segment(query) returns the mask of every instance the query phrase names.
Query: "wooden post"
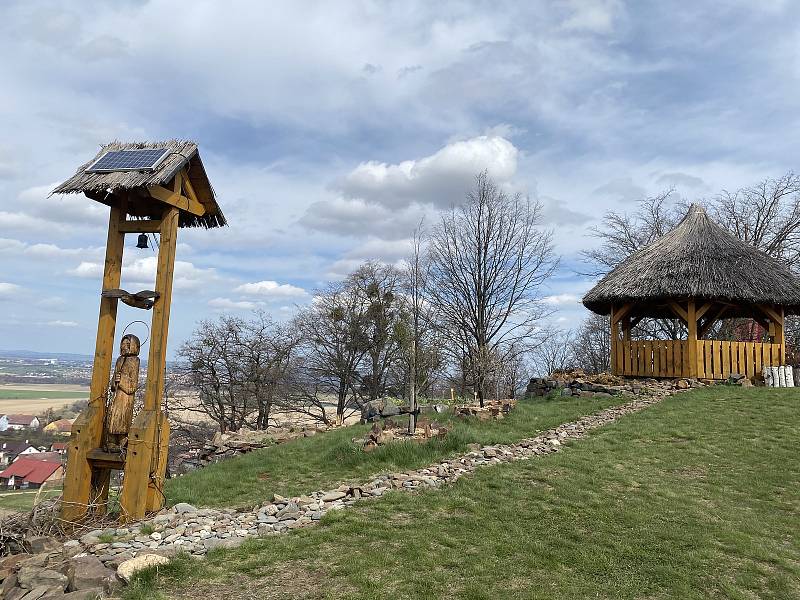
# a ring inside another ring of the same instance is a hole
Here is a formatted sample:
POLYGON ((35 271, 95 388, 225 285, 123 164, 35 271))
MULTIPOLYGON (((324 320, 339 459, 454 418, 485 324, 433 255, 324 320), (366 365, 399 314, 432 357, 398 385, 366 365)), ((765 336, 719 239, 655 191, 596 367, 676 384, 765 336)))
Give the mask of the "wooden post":
POLYGON ((146 511, 158 510, 163 504, 163 483, 166 466, 166 446, 163 436, 170 431, 160 408, 164 389, 164 375, 177 235, 179 211, 174 207, 166 207, 162 217, 155 289, 160 294, 153 307, 150 345, 145 389, 144 408, 136 417, 130 432, 124 482, 120 500, 123 521, 141 520, 146 511))
POLYGON ((688 300, 687 320, 688 336, 687 335, 688 345, 688 364, 689 371, 688 376, 694 378, 698 377, 698 367, 697 360, 698 354, 696 304, 694 300, 688 300))
POLYGON ((785 335, 784 324, 785 313, 783 307, 781 307, 778 312, 780 319, 776 324, 776 335, 777 341, 780 345, 780 361, 781 365, 785 365, 786 361, 785 335))
POLYGON ((611 346, 610 350, 611 354, 611 359, 610 361, 612 374, 618 375, 617 355, 618 333, 617 321, 614 306, 611 307, 610 322, 610 326, 611 346))
MULTIPOLYGON (((107 397, 114 346, 118 299, 101 297, 98 325, 90 391, 89 406, 73 424, 68 453, 62 504, 62 518, 68 521, 77 520, 87 512, 89 502, 107 495, 109 472, 106 468, 94 473, 87 457, 88 453, 101 445, 107 397)), ((102 289, 120 288, 122 262, 124 246, 124 232, 120 231, 120 224, 125 218, 125 200, 117 200, 111 205, 108 232, 102 289)))

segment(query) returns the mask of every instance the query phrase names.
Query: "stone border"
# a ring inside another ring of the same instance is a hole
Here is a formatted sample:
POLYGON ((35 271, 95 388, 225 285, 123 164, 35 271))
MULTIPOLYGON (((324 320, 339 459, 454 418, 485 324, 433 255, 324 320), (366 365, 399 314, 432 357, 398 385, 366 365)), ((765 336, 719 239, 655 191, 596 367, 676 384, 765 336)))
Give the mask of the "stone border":
POLYGON ((534 437, 511 444, 477 446, 466 454, 413 471, 380 475, 361 485, 344 484, 334 489, 291 498, 277 496, 250 511, 241 512, 233 509, 198 509, 183 502, 151 518, 128 527, 94 531, 64 545, 76 553, 96 555, 106 567, 116 568, 122 562, 138 555, 155 554, 169 556, 182 552, 203 556, 210 548, 235 548, 249 538, 287 533, 292 530, 315 525, 328 511, 342 509, 362 500, 379 497, 391 490, 411 491, 428 488, 437 488, 453 482, 481 467, 528 459, 557 452, 569 441, 583 439, 592 430, 616 421, 620 417, 637 412, 674 393, 670 390, 649 388, 624 405, 612 407, 558 426, 534 437), (114 541, 101 541, 112 536, 119 538, 114 541))

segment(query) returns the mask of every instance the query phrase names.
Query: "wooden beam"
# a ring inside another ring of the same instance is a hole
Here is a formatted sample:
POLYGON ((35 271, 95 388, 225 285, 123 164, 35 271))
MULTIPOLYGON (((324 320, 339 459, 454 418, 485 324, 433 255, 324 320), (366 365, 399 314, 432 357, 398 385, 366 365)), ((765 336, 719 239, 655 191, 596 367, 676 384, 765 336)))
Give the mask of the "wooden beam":
POLYGON ((126 233, 156 233, 160 232, 161 220, 125 220, 120 223, 119 228, 120 231, 126 233))
MULTIPOLYGON (((99 447, 102 442, 106 401, 113 355, 118 302, 116 298, 101 297, 95 350, 88 407, 73 424, 68 451, 62 503, 62 518, 68 521, 75 521, 86 513, 91 502, 102 496, 109 482, 102 480, 108 476, 108 470, 102 470, 94 476, 92 466, 88 458, 89 453, 99 447)), ((120 286, 125 233, 120 230, 120 225, 126 218, 126 200, 120 200, 111 206, 110 211, 102 289, 116 288, 120 286)))
POLYGON ((204 206, 198 202, 180 194, 170 190, 162 186, 148 186, 148 191, 152 197, 171 206, 178 208, 197 216, 203 216, 206 212, 204 206))
POLYGON ((193 200, 202 205, 202 203, 197 195, 192 183, 189 177, 187 172, 183 169, 183 183, 188 197, 193 200))
POLYGON ((770 307, 766 305, 758 305, 758 307, 769 319, 777 324, 783 324, 783 309, 780 309, 780 313, 770 307))
POLYGON ((176 207, 167 207, 162 217, 155 289, 159 296, 154 303, 147 376, 143 409, 137 417, 131 430, 125 478, 120 502, 125 521, 141 519, 147 510, 158 510, 163 504, 163 482, 166 460, 162 454, 166 446, 161 436, 169 434, 169 428, 164 426, 164 419, 160 409, 163 395, 168 332, 175 259, 179 212, 176 207))
POLYGON ((682 308, 677 302, 671 301, 669 305, 672 311, 681 319, 688 324, 689 317, 687 311, 682 308))
POLYGON ((709 315, 704 324, 701 325, 698 330, 698 337, 700 338, 704 337, 714 322, 721 318, 724 313, 728 310, 729 306, 727 305, 722 305, 717 308, 711 315, 709 315))
POLYGON ((698 373, 698 358, 697 327, 696 306, 694 300, 688 300, 687 325, 688 333, 687 337, 688 343, 688 363, 690 377, 697 377, 698 373))
POLYGON ((617 323, 618 323, 613 305, 611 306, 610 326, 610 362, 612 374, 616 375, 619 374, 617 362, 616 353, 618 342, 618 328, 617 323))
POLYGON ((633 306, 633 305, 629 303, 625 304, 616 311, 615 312, 612 306, 612 324, 617 324, 629 313, 633 306))
POLYGON ((697 309, 696 316, 698 321, 713 307, 714 303, 712 302, 707 302, 697 309))

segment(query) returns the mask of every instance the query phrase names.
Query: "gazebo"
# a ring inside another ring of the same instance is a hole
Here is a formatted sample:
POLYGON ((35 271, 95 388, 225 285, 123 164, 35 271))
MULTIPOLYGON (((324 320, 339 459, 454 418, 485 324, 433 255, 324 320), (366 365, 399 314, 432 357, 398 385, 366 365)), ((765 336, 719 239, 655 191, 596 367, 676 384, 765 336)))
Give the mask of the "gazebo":
POLYGON ((676 377, 725 379, 732 373, 739 373, 751 379, 760 378, 764 366, 781 366, 785 364, 784 317, 789 314, 800 314, 800 279, 783 263, 745 243, 711 220, 702 206, 693 203, 683 220, 667 234, 633 254, 605 276, 583 297, 583 305, 597 314, 610 316, 612 373, 619 375, 638 377, 676 377), (719 319, 751 318, 763 327, 762 341, 737 341, 705 339, 719 319), (661 319, 680 319, 686 326, 686 339, 631 340, 631 329, 644 318, 661 319))

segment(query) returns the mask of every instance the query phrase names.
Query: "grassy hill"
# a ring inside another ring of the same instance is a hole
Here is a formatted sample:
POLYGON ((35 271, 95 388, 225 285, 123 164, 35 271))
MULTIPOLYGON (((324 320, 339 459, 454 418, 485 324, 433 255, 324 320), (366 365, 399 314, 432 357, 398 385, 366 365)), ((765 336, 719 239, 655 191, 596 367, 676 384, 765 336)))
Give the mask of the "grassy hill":
POLYGON ((531 460, 483 469, 445 489, 412 495, 398 493, 327 515, 320 526, 289 535, 253 540, 236 550, 211 553, 200 570, 194 560, 182 557, 157 576, 151 572, 126 592, 129 598, 202 598, 234 600, 240 598, 537 598, 554 599, 599 598, 663 599, 670 598, 800 598, 800 512, 800 391, 716 387, 682 394, 599 430, 562 452, 531 460))
POLYGON ((398 471, 423 467, 451 455, 466 452, 468 444, 510 443, 587 414, 627 401, 623 398, 564 398, 558 397, 519 402, 516 409, 505 419, 485 422, 449 418, 443 415, 430 415, 451 424, 452 429, 444 440, 433 439, 426 443, 402 442, 380 447, 371 453, 366 453, 352 442, 352 438, 363 438, 370 427, 360 425, 343 428, 312 437, 293 441, 210 466, 167 482, 165 493, 169 504, 187 502, 200 506, 251 506, 271 497, 273 493, 289 496, 295 496, 343 482, 357 483, 373 474, 388 471, 398 471))

